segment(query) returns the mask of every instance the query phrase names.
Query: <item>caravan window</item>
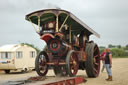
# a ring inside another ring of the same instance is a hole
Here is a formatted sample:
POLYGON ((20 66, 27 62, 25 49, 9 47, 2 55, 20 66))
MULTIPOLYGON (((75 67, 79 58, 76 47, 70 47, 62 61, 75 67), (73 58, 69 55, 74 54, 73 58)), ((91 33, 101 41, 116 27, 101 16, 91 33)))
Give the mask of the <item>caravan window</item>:
POLYGON ((11 59, 11 52, 1 52, 1 59, 11 59))
POLYGON ((33 58, 35 57, 35 51, 30 51, 30 57, 33 58))
POLYGON ((22 52, 21 51, 17 51, 19 52, 16 52, 16 58, 22 58, 23 56, 22 52))

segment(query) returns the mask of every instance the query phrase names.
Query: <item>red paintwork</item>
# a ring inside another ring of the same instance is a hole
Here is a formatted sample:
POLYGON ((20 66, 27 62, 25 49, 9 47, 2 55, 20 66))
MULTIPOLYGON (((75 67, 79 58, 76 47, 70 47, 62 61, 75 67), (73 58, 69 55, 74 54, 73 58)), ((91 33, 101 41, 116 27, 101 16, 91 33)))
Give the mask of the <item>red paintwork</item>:
POLYGON ((83 77, 72 77, 74 78, 70 78, 56 81, 51 83, 43 84, 41 85, 77 85, 86 81, 83 77))
POLYGON ((54 51, 57 51, 60 47, 60 42, 57 40, 53 40, 55 41, 51 41, 50 48, 51 49, 54 51), (55 49, 52 48, 52 43, 53 43, 56 42, 58 43, 58 47, 55 49))
MULTIPOLYGON (((53 55, 50 53, 48 53, 49 62, 47 62, 47 65, 65 65, 66 63, 64 59, 58 59, 60 58, 56 59, 53 59, 53 55)), ((75 51, 75 53, 78 59, 78 61, 86 61, 86 53, 83 51, 75 51)), ((62 52, 59 53, 62 54, 62 52)), ((65 55, 65 57, 66 57, 66 56, 65 55)))
POLYGON ((51 34, 47 33, 47 34, 42 35, 40 38, 46 42, 47 44, 49 40, 55 37, 51 34))
POLYGON ((77 57, 76 53, 72 53, 71 57, 70 55, 70 60, 71 66, 70 64, 70 69, 73 75, 76 75, 78 71, 79 67, 78 63, 79 65, 78 55, 77 57), (76 64, 73 63, 75 60, 76 64))
MULTIPOLYGON (((97 70, 96 75, 97 77, 100 71, 100 59, 99 55, 100 57, 99 52, 97 45, 94 49, 94 53, 97 52, 98 52, 98 54, 96 58, 96 63, 98 63, 98 65, 95 65, 94 63, 94 68, 97 70)), ((95 56, 94 55, 94 57, 95 57, 95 56)))
POLYGON ((87 57, 86 53, 83 51, 75 51, 75 52, 77 55, 79 61, 86 61, 87 60, 86 56, 87 57))

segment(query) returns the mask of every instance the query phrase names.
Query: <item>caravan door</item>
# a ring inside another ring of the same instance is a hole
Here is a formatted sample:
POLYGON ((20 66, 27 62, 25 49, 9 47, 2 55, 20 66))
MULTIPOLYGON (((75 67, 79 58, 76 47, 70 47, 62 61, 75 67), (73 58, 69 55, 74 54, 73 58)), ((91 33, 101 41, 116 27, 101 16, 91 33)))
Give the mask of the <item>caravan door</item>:
POLYGON ((10 58, 8 59, 8 63, 9 69, 15 69, 15 65, 14 64, 15 62, 14 57, 14 53, 12 52, 13 53, 9 53, 10 58))
POLYGON ((16 51, 15 64, 16 69, 22 69, 24 64, 23 56, 23 52, 21 51, 16 51))

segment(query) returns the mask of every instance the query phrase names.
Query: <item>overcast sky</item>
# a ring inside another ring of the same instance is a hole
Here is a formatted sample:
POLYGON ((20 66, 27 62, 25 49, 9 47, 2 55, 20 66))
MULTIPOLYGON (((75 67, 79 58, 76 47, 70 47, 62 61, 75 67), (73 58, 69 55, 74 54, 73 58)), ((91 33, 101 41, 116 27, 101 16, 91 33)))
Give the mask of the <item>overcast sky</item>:
POLYGON ((124 45, 128 44, 128 0, 1 0, 0 3, 0 45, 22 43, 22 42, 34 44, 34 45, 39 47, 40 48, 42 47, 44 43, 43 42, 38 35, 34 30, 32 26, 29 22, 25 20, 25 15, 34 11, 41 10, 47 8, 54 8, 59 7, 59 8, 67 10, 71 12, 79 18, 90 27, 98 33, 100 34, 101 38, 98 38, 93 35, 91 36, 91 40, 93 40, 100 46, 106 46, 109 44, 126 46, 124 45))

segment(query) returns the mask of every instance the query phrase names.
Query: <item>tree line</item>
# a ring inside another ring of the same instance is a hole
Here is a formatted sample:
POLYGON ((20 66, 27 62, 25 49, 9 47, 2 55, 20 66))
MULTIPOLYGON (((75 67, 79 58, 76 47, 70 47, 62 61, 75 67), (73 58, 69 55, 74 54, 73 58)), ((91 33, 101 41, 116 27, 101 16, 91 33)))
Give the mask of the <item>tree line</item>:
MULTIPOLYGON (((108 49, 109 47, 112 53, 113 57, 128 57, 128 43, 126 46, 116 45, 109 44, 108 47, 108 49)), ((100 46, 99 49, 101 54, 101 52, 106 48, 104 46, 100 46)))

